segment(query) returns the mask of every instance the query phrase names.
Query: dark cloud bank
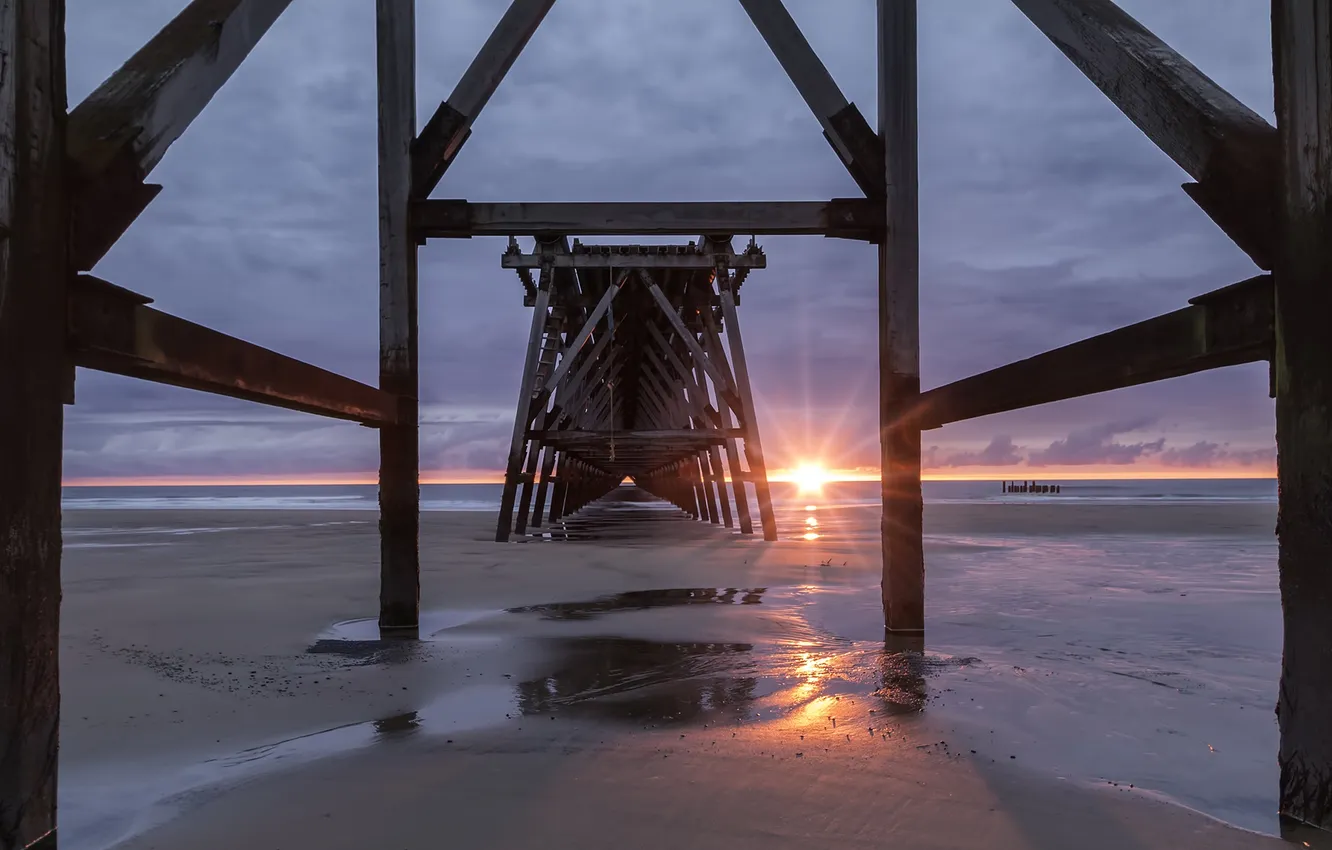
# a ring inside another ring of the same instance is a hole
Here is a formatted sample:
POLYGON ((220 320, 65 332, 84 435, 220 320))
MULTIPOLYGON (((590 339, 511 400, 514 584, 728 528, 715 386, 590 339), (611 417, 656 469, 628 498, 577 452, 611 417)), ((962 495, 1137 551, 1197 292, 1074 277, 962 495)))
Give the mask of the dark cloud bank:
MULTIPOLYGON (((923 382, 931 386, 1183 305, 1188 297, 1251 276, 1252 266, 1177 188, 1185 178, 1010 5, 985 0, 921 4, 921 121, 923 382)), ((97 270, 106 278, 154 297, 161 308, 369 382, 376 377, 377 270, 373 4, 356 0, 294 4, 153 175, 167 189, 97 270)), ((854 195, 856 190, 738 4, 708 0, 560 0, 488 107, 437 196, 490 200, 804 199, 854 195)), ((868 246, 811 237, 766 240, 771 268, 750 278, 742 312, 763 425, 775 466, 817 453, 838 466, 871 466, 877 459, 874 253, 868 246)), ((1147 463, 1182 467, 1260 465, 1270 460, 1274 424, 1262 365, 1231 369, 951 426, 926 435, 930 463, 939 467, 1147 463)), ((67 476, 302 474, 371 471, 377 458, 374 433, 360 427, 84 372, 68 420, 67 476)), ((500 240, 431 243, 421 254, 423 464, 430 469, 499 468, 510 424, 528 317, 517 280, 499 268, 500 240)), ((1263 4, 1234 0, 1134 0, 1122 4, 1254 109, 1271 118, 1270 58, 1263 4)), ((180 9, 183 0, 70 0, 70 101, 77 102, 180 9)), ((423 119, 448 92, 505 7, 503 0, 421 1, 419 16, 419 115, 423 119)), ((873 2, 791 1, 790 8, 844 90, 872 120, 875 105, 873 2)))

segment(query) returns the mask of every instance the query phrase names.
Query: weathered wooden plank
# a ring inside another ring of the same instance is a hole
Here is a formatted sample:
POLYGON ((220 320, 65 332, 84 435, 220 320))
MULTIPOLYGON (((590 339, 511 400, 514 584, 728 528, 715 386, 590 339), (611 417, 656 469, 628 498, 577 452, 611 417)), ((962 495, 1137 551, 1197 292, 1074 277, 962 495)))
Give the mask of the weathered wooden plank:
POLYGON ((1271 276, 1259 276, 1193 299, 1192 306, 1086 339, 922 393, 916 417, 922 428, 936 428, 948 423, 1171 378, 1215 368, 1270 359, 1273 345, 1273 293, 1271 276))
POLYGON ((737 393, 743 405, 740 425, 745 432, 744 445, 749 471, 749 480, 754 484, 764 539, 768 541, 775 541, 777 536, 775 517, 758 426, 755 402, 747 368, 747 363, 740 330, 733 286, 729 281, 722 280, 720 286, 721 305, 727 340, 729 344, 737 393))
POLYGON ((879 336, 882 538, 883 569, 882 594, 886 629, 892 633, 917 633, 924 629, 924 580, 920 432, 918 423, 913 417, 920 388, 917 79, 917 0, 878 0, 879 133, 885 144, 887 229, 879 250, 879 336))
POLYGON ((398 400, 393 394, 145 306, 147 300, 91 276, 81 275, 75 278, 68 299, 68 351, 75 365, 370 425, 392 424, 396 419, 398 400))
POLYGON ((719 262, 730 268, 766 269, 766 255, 746 253, 722 254, 703 253, 627 255, 615 254, 585 254, 505 253, 502 257, 502 269, 538 269, 548 260, 555 268, 592 269, 620 269, 641 267, 651 269, 689 270, 694 269, 702 270, 715 268, 719 262))
POLYGON ((820 235, 870 241, 878 238, 884 226, 883 204, 861 199, 835 199, 824 202, 694 202, 472 203, 463 200, 423 199, 413 202, 413 227, 419 238, 564 234, 593 235, 658 235, 695 236, 699 234, 820 235))
POLYGON ((413 146, 413 194, 424 199, 433 191, 470 135, 472 125, 552 6, 555 0, 514 0, 508 8, 446 101, 442 102, 420 133, 413 146))
POLYGON ((1332 725, 1328 721, 1332 697, 1332 527, 1327 510, 1332 501, 1332 339, 1326 320, 1332 313, 1332 7, 1324 0, 1273 0, 1274 79, 1281 158, 1280 178, 1281 237, 1275 270, 1276 342, 1276 415, 1279 488, 1278 539, 1284 642, 1277 714, 1280 733, 1280 811, 1286 817, 1324 829, 1332 829, 1332 725))
POLYGON ((535 395, 534 391, 542 339, 549 317, 552 277, 550 270, 543 270, 540 278, 536 303, 529 331, 528 343, 525 350, 523 372, 516 405, 514 427, 506 467, 506 472, 496 533, 496 542, 507 542, 513 527, 513 511, 527 445, 526 433, 532 418, 532 406, 535 395))
POLYGON ((381 580, 379 625, 382 632, 411 632, 419 626, 419 497, 417 249, 408 225, 411 184, 411 147, 415 132, 415 0, 376 0, 379 184, 380 280, 380 388, 400 399, 396 423, 380 428, 380 506, 381 580))
POLYGON ((59 629, 61 586, 61 468, 63 400, 66 373, 63 333, 66 283, 69 267, 66 157, 64 1, 60 0, 3 0, 0 4, 0 848, 55 847, 59 710, 59 629))
POLYGON ((695 336, 687 329, 675 308, 656 282, 646 270, 639 268, 638 274, 679 338, 685 343, 696 362, 702 366, 720 391, 732 391, 732 385, 728 375, 722 372, 720 367, 706 354, 695 336))
POLYGON ((1274 238, 1277 141, 1275 129, 1110 0, 1014 0, 1015 4, 1141 130, 1198 183, 1185 187, 1193 199, 1261 268, 1270 269, 1274 238))
POLYGON ((868 197, 881 197, 885 180, 883 143, 854 104, 848 101, 809 44, 781 0, 740 0, 742 6, 821 125, 825 136, 854 179, 868 197))
POLYGON ((292 0, 195 0, 70 113, 67 148, 75 168, 74 247, 77 270, 90 270, 138 216, 161 187, 146 187, 141 183, 216 94, 292 0))
POLYGON ((545 512, 546 496, 553 474, 556 457, 556 449, 546 444, 543 448, 543 458, 532 513, 532 527, 541 527, 545 512))
POLYGON ((545 393, 553 392, 569 372, 576 360, 578 354, 596 329, 602 318, 611 307, 612 302, 621 289, 629 274, 627 270, 617 276, 616 281, 608 287, 596 306, 586 319, 575 337, 561 353, 561 358, 557 367, 545 382, 545 393))
MULTIPOLYGON (((726 460, 726 468, 735 501, 738 523, 742 534, 753 534, 753 527, 746 488, 749 472, 742 469, 736 439, 728 438, 723 444, 726 460)), ((717 413, 715 421, 719 428, 729 430, 732 415, 729 398, 735 394, 726 392, 724 387, 714 386, 717 413)), ((704 344, 709 355, 724 363, 725 357, 709 314, 707 328, 709 332, 705 337, 704 344)), ((702 369, 701 363, 696 363, 696 373, 702 369)), ((703 380, 701 373, 697 379, 703 380)))

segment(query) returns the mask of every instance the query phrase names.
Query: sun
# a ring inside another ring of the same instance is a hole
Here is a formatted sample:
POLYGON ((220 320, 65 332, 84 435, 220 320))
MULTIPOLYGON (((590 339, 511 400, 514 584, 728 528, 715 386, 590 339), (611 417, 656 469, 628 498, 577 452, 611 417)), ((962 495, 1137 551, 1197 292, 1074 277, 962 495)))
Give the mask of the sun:
POLYGON ((808 463, 800 466, 793 470, 792 479, 797 485, 799 492, 806 493, 821 492, 824 485, 827 481, 827 470, 819 464, 808 463))

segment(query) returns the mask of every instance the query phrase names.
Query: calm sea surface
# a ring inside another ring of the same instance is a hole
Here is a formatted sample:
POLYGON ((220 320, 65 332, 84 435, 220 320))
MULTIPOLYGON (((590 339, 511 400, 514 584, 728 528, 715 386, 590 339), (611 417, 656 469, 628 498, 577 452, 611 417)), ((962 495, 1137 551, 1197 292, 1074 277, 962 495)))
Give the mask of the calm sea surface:
MULTIPOLYGON (((372 510, 377 508, 377 489, 374 485, 306 486, 66 487, 63 499, 65 509, 251 509, 372 510)), ((1061 494, 1048 496, 1003 494, 999 483, 961 481, 923 482, 926 503, 1041 502, 1045 501, 1138 504, 1241 502, 1272 502, 1276 500, 1276 480, 1060 481, 1061 494)), ((426 484, 421 487, 422 509, 430 511, 485 511, 498 509, 501 490, 500 484, 426 484)), ((779 506, 801 507, 813 498, 822 505, 875 506, 878 499, 878 482, 837 482, 824 485, 823 492, 814 497, 789 484, 773 483, 774 498, 779 506)))

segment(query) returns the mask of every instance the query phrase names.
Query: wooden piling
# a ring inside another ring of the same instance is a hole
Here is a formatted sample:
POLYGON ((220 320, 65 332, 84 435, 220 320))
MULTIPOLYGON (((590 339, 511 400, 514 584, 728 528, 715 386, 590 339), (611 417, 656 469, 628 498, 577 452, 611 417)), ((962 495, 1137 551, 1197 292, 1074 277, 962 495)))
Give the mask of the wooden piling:
POLYGON ((918 291, 919 264, 917 106, 916 0, 878 0, 879 133, 885 144, 887 225, 879 249, 879 341, 883 576, 882 595, 886 629, 891 632, 908 633, 924 630, 924 573, 922 532, 921 439, 915 410, 920 389, 918 291))
POLYGON ((540 472, 540 479, 537 486, 532 515, 531 525, 537 528, 541 527, 545 508, 547 494, 553 474, 556 452, 550 446, 544 446, 542 452, 543 457, 540 472))
POLYGON ((70 270, 66 151, 64 0, 13 0, 0 4, 0 572, 0 848, 55 847, 58 733, 60 696, 58 670, 61 545, 60 515, 63 396, 67 375, 65 348, 66 283, 70 270))
POLYGON ((1325 0, 1273 0, 1273 44, 1277 126, 1281 147, 1280 192, 1280 236, 1274 269, 1276 297, 1276 414, 1279 487, 1279 575, 1284 627, 1284 644, 1277 713, 1280 732, 1280 811, 1284 817, 1332 830, 1332 726, 1327 719, 1332 700, 1332 527, 1327 510, 1332 501, 1332 336, 1327 333, 1327 319, 1332 313, 1332 17, 1325 0))
POLYGON ((419 624, 419 453, 418 430, 417 247, 409 228, 408 211, 411 194, 411 147, 415 132, 415 43, 414 0, 376 0, 380 235, 380 387, 398 397, 398 422, 380 428, 380 467, 379 484, 381 555, 380 628, 382 632, 415 630, 419 624))
POLYGON ((713 480, 716 484, 717 492, 723 523, 726 528, 734 528, 734 522, 719 450, 714 446, 709 449, 707 456, 707 461, 713 480))
POLYGON ((551 483, 551 497, 548 521, 552 525, 562 518, 567 485, 565 478, 567 465, 563 453, 556 451, 555 458, 554 474, 551 483))
POLYGON ((543 336, 549 316, 548 311, 551 296, 552 274, 549 270, 542 270, 527 345, 507 464, 496 535, 496 542, 506 542, 514 526, 513 513, 519 485, 522 479, 528 428, 532 420, 531 410, 543 336))
POLYGON ((737 391, 743 408, 740 425, 744 432, 745 454, 757 499, 764 539, 768 541, 776 541, 777 533, 770 487, 767 477, 765 461, 758 429, 754 396, 750 382, 739 324, 733 283, 723 280, 721 284, 720 299, 726 334, 730 347, 737 391))

